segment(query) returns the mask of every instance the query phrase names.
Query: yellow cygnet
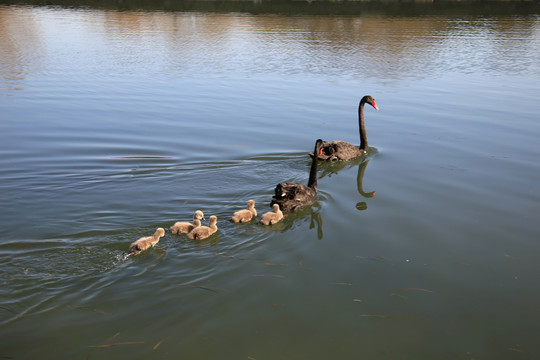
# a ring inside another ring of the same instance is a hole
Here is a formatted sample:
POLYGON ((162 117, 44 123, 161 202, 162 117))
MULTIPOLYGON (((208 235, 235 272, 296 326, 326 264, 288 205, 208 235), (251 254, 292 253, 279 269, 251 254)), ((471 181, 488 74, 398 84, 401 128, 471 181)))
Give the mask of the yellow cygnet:
POLYGON ((128 253, 131 255, 137 254, 154 246, 159 242, 160 238, 165 235, 165 230, 162 228, 158 228, 153 236, 143 237, 132 243, 129 247, 128 253))
POLYGON ((186 234, 190 232, 196 227, 200 226, 200 220, 203 219, 204 221, 204 215, 202 211, 198 210, 194 213, 193 220, 194 218, 193 223, 185 222, 177 222, 172 226, 170 228, 171 233, 174 234, 186 234), (198 224, 197 226, 197 222, 198 220, 198 224))
POLYGON ((216 232, 218 230, 217 225, 217 217, 212 215, 209 219, 209 226, 200 226, 194 229, 187 235, 189 239, 196 240, 201 240, 206 238, 210 236, 216 232))
POLYGON ((257 212, 255 208, 255 201, 253 200, 249 200, 248 203, 248 208, 246 209, 240 210, 234 213, 231 220, 235 223, 249 222, 250 221, 255 217, 257 216, 257 212))
POLYGON ((273 211, 268 212, 262 215, 260 222, 264 225, 271 225, 276 223, 282 220, 283 218, 283 214, 278 204, 273 204, 273 211))

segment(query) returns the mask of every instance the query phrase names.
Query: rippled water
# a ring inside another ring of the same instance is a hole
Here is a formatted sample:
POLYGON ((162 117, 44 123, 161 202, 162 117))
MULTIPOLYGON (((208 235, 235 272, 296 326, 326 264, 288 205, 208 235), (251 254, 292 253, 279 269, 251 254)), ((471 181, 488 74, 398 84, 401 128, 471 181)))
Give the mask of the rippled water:
POLYGON ((534 5, 494 10, 488 7, 387 5, 315 4, 231 3, 205 2, 198 8, 138 9, 126 2, 128 9, 24 6, 0 6, 0 358, 45 358, 318 359, 341 358, 397 359, 538 359, 540 279, 538 214, 540 209, 539 123, 540 37, 538 10, 534 5), (362 94, 374 95, 381 111, 365 108, 370 150, 364 159, 319 167, 319 201, 271 227, 229 223, 231 214, 254 198, 259 214, 265 211, 278 181, 307 182, 311 151, 317 138, 358 142, 357 105, 362 94), (152 249, 135 257, 125 257, 130 242, 180 220, 188 220, 197 209, 218 217, 218 234, 200 243, 169 233, 152 249))

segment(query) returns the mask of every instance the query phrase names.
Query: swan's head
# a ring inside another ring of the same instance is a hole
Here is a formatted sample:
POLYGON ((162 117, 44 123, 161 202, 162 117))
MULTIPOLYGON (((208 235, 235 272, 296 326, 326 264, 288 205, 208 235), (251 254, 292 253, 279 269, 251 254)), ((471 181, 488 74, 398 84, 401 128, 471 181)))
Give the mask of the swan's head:
POLYGON ((364 100, 364 102, 369 104, 377 110, 379 110, 378 106, 377 105, 374 98, 372 96, 368 95, 367 95, 361 100, 364 100))
POLYGON ((217 223, 217 217, 215 216, 211 216, 209 219, 209 226, 216 225, 217 223))
POLYGON ((273 204, 273 210, 276 214, 280 209, 279 204, 273 204))
POLYGON ((249 206, 250 208, 255 206, 255 201, 253 200, 249 200, 247 204, 248 204, 248 208, 249 206))
POLYGON ((205 219, 203 212, 199 210, 197 210, 194 214, 194 219, 202 220, 206 220, 205 219))
POLYGON ((317 139, 316 141, 314 150, 313 154, 315 154, 319 155, 319 156, 323 154, 323 140, 321 139, 317 139))

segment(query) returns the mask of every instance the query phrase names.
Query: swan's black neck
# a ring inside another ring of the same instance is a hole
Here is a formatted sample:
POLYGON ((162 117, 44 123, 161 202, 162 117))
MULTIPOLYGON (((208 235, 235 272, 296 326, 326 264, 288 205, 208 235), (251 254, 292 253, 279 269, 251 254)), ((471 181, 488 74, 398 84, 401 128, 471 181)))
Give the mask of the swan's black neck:
POLYGON ((364 115, 364 105, 367 101, 366 97, 363 97, 360 102, 358 110, 359 127, 360 139, 360 149, 363 150, 367 151, 368 149, 368 142, 365 128, 364 115))
POLYGON ((316 142, 313 154, 314 154, 311 167, 310 172, 309 178, 307 186, 311 188, 316 191, 317 191, 317 175, 318 159, 318 155, 320 151, 322 144, 323 141, 319 138, 316 142))

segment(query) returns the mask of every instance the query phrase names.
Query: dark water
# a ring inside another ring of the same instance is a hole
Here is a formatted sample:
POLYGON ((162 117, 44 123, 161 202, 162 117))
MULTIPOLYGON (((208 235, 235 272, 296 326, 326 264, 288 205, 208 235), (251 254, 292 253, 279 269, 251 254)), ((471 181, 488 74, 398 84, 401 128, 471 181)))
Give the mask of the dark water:
POLYGON ((20 359, 408 359, 535 359, 539 358, 540 200, 540 120, 540 23, 535 3, 461 6, 454 4, 322 4, 307 11, 304 3, 213 2, 148 4, 127 2, 118 7, 90 2, 81 7, 0 6, 0 357, 20 359), (228 222, 232 213, 254 198, 259 213, 266 212, 275 185, 284 180, 307 182, 311 151, 317 138, 358 142, 356 108, 361 95, 374 95, 381 111, 365 108, 370 153, 357 161, 324 165, 319 169, 319 201, 272 227, 228 222), (124 254, 131 242, 179 220, 188 220, 197 209, 218 217, 219 233, 200 243, 169 233, 150 251, 128 259, 124 254))

